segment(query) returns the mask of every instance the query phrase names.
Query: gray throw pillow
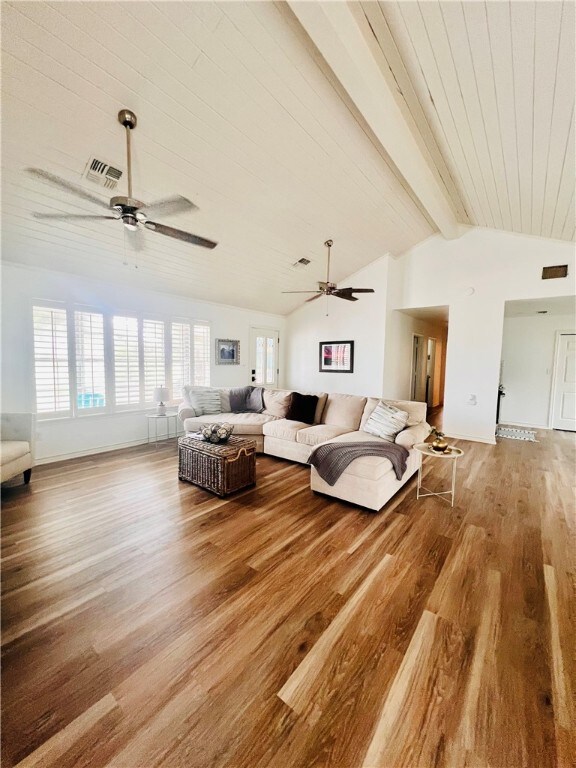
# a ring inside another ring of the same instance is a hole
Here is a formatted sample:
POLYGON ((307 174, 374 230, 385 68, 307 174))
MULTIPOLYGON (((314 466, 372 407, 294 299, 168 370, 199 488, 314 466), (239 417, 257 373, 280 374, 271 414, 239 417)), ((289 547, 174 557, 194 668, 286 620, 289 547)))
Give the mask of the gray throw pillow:
POLYGON ((254 387, 246 399, 246 411, 249 412, 260 413, 264 410, 263 393, 263 387, 254 387))
POLYGON ((229 395, 230 397, 230 411, 233 413, 239 413, 246 412, 247 408, 247 400, 254 387, 250 386, 236 388, 230 389, 229 395))

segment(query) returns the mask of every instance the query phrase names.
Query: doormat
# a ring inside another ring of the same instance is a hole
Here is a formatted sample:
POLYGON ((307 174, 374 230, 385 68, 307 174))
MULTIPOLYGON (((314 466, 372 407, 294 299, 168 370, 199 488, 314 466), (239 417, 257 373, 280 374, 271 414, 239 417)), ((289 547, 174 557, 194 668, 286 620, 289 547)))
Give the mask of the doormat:
POLYGON ((498 426, 496 433, 496 437, 535 442, 539 442, 536 439, 536 432, 534 431, 498 426))

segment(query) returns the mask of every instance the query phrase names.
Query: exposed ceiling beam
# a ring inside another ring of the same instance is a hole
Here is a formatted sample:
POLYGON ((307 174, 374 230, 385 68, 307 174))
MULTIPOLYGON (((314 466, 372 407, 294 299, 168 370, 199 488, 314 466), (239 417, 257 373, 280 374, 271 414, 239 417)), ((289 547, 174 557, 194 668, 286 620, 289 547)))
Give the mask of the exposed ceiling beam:
POLYGON ((449 239, 459 237, 461 231, 454 211, 412 132, 384 74, 387 64, 371 29, 360 3, 338 2, 313 2, 297 0, 288 0, 289 6, 360 112, 405 181, 442 234, 449 239))

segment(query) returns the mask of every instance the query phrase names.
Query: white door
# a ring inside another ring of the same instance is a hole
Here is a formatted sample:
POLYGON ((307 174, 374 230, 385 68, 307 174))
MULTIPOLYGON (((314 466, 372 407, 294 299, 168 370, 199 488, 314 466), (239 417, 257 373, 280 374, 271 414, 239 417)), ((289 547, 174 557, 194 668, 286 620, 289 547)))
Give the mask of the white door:
POLYGON ((253 385, 271 388, 276 388, 278 384, 279 365, 278 360, 279 332, 275 330, 258 328, 251 328, 251 381, 253 385))
POLYGON ((559 339, 555 368, 553 400, 553 420, 552 427, 556 429, 576 431, 576 334, 560 334, 559 339))

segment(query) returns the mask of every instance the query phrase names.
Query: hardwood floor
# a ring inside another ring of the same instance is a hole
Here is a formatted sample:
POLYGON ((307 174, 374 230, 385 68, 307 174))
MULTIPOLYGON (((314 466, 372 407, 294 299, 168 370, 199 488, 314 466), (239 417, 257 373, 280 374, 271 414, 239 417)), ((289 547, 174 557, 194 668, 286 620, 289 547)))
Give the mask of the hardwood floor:
MULTIPOLYGON (((428 768, 435 766, 508 768, 574 766, 575 558, 574 436, 568 433, 539 432, 539 443, 503 440, 496 446, 459 442, 466 452, 459 465, 456 507, 434 497, 416 500, 414 479, 377 515, 310 492, 307 467, 259 456, 257 487, 223 500, 177 479, 175 443, 138 448, 36 468, 29 486, 3 492, 3 766, 154 768, 428 768)), ((450 462, 428 460, 426 484, 447 482, 450 462)))

